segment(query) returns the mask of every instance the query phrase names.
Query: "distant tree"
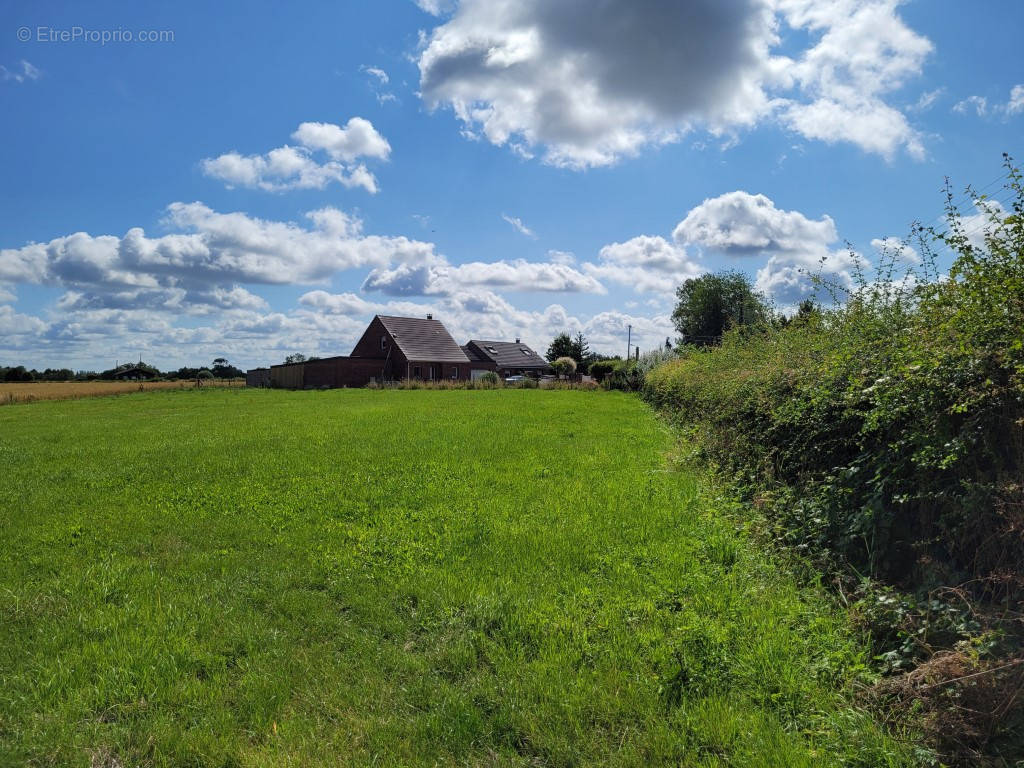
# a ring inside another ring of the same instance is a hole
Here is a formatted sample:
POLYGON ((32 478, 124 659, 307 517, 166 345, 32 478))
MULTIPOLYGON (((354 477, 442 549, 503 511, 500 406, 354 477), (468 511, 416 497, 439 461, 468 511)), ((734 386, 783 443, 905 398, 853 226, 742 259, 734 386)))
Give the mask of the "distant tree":
POLYGON ((680 343, 702 346, 718 344, 725 330, 731 327, 761 324, 771 319, 771 311, 764 297, 754 289, 747 275, 733 271, 724 271, 686 280, 677 290, 677 304, 672 315, 673 322, 680 335, 680 343))
POLYGON ((812 319, 821 315, 821 308, 813 299, 804 299, 799 304, 796 312, 790 316, 781 314, 774 320, 779 327, 784 328, 793 324, 798 325, 808 324, 812 319))
POLYGON ((804 299, 798 306, 797 312, 793 319, 802 322, 806 322, 821 314, 821 308, 813 299, 804 299))
POLYGON ((27 382, 33 380, 33 373, 29 371, 22 365, 17 366, 7 369, 5 376, 5 381, 10 382, 27 382))
POLYGON ((227 358, 219 357, 214 360, 211 371, 214 377, 221 379, 237 378, 244 377, 245 373, 236 367, 229 364, 227 358))
POLYGON ((665 344, 664 346, 666 350, 672 350, 672 345, 669 337, 666 337, 665 344))
POLYGON ((549 346, 545 356, 549 362, 553 362, 560 357, 572 357, 573 349, 573 340, 567 332, 562 332, 555 337, 549 346))
POLYGON ((576 361, 577 365, 581 365, 591 357, 589 345, 582 332, 578 332, 572 341, 571 357, 576 361))
POLYGON ((304 354, 300 353, 294 353, 286 356, 284 363, 287 364, 305 362, 307 358, 304 354))
POLYGON ((195 379, 200 369, 183 366, 176 371, 170 374, 170 378, 181 379, 195 379))
POLYGON ((580 331, 573 337, 567 332, 562 332, 557 335, 551 343, 545 356, 548 361, 552 362, 560 357, 570 357, 576 362, 577 366, 585 366, 596 357, 590 350, 588 341, 580 331))
POLYGON ((575 373, 577 366, 576 362, 572 357, 564 356, 553 360, 551 364, 555 372, 559 377, 570 376, 575 373))
POLYGON ((74 372, 66 368, 55 369, 51 368, 46 368, 38 377, 39 379, 47 381, 67 381, 72 380, 75 376, 74 372))

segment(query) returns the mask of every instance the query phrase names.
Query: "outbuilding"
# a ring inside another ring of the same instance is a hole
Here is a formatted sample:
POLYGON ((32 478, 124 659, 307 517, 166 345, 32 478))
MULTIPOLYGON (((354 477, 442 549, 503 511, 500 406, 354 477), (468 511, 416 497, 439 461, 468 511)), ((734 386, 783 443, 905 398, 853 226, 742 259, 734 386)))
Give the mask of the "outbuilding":
POLYGON ((246 371, 246 387, 269 387, 271 384, 271 372, 269 368, 260 368, 250 369, 246 371))

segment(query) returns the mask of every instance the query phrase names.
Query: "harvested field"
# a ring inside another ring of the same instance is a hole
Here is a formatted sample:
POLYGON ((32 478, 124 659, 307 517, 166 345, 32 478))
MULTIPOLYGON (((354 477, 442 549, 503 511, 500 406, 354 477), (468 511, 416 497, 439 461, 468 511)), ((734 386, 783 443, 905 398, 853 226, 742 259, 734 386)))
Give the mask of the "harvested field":
MULTIPOLYGON (((0 382, 0 405, 31 402, 43 400, 60 400, 125 394, 146 391, 195 388, 195 380, 174 380, 170 381, 102 381, 80 382, 73 381, 63 382, 0 382)), ((203 387, 244 387, 244 380, 215 380, 203 382, 203 387)))

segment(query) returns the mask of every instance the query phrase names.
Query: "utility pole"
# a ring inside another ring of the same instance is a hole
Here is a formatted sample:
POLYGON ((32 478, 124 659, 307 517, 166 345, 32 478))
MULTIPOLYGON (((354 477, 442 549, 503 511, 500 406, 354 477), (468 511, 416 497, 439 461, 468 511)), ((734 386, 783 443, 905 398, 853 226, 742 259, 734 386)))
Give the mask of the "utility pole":
POLYGON ((628 326, 627 347, 627 354, 626 359, 628 360, 631 356, 632 347, 631 342, 631 329, 632 327, 630 323, 628 326))

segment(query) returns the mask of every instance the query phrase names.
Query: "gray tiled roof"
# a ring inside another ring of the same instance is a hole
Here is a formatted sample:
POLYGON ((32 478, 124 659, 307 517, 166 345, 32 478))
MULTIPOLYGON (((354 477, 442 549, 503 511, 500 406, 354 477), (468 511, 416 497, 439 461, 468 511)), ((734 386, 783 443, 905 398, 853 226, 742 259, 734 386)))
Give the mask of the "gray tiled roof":
POLYGON ((461 348, 471 362, 485 362, 489 363, 492 362, 489 357, 477 351, 471 346, 467 344, 462 346, 461 348))
POLYGON ((378 316, 381 322, 394 339, 398 347, 409 361, 469 363, 469 359, 441 322, 435 319, 387 316, 378 316))
POLYGON ((470 340, 469 344, 473 346, 502 368, 547 368, 550 364, 525 344, 513 342, 474 340, 470 340))

